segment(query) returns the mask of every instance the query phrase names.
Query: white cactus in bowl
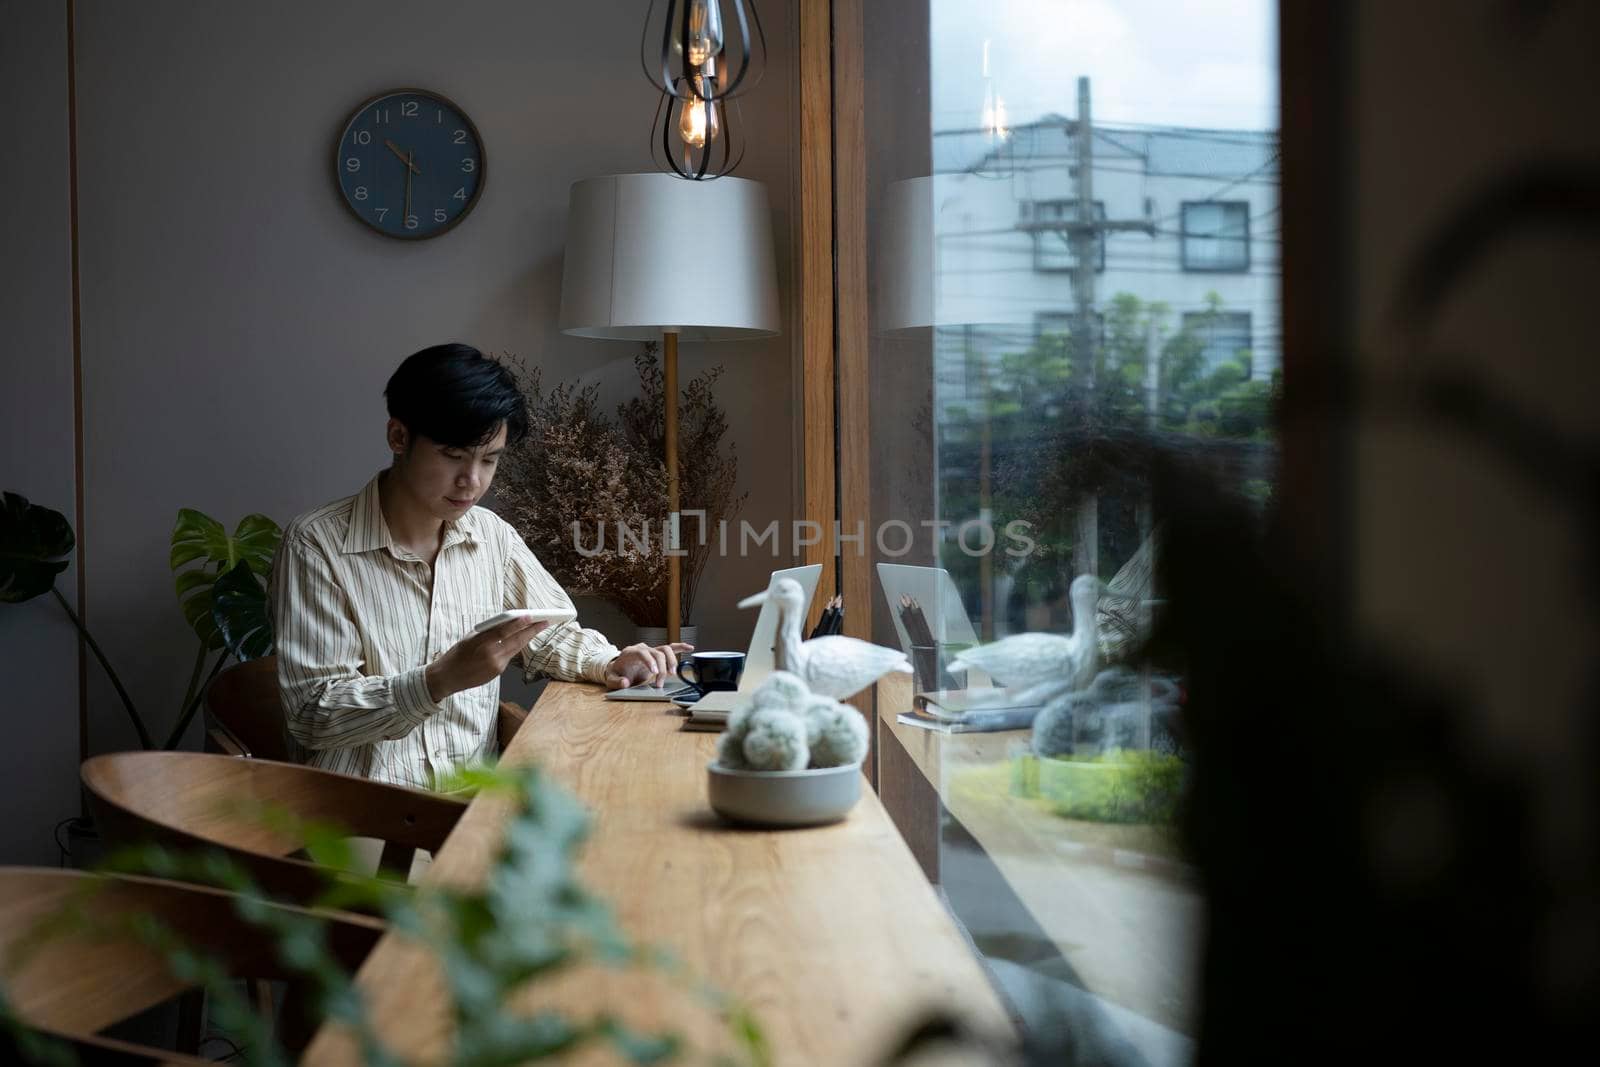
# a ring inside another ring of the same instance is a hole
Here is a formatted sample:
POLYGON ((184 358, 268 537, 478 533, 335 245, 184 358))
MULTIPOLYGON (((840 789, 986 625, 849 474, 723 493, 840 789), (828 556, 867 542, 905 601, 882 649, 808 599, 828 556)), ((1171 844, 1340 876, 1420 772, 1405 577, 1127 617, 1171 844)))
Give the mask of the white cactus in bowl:
POLYGON ((859 710, 831 698, 813 693, 799 676, 787 671, 775 671, 744 701, 731 712, 717 748, 717 762, 727 769, 787 771, 833 767, 860 763, 867 751, 869 730, 859 710))

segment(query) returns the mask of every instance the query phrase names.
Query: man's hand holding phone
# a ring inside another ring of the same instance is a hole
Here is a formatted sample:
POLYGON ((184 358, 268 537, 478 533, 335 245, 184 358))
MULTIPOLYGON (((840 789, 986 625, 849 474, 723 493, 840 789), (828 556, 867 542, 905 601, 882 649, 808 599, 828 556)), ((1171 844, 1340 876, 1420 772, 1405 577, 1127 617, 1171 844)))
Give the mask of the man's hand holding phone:
POLYGON ((537 620, 525 617, 516 617, 486 630, 472 634, 458 642, 427 667, 425 676, 430 697, 437 703, 456 693, 481 686, 501 676, 513 658, 525 648, 539 633, 552 624, 549 619, 537 620))

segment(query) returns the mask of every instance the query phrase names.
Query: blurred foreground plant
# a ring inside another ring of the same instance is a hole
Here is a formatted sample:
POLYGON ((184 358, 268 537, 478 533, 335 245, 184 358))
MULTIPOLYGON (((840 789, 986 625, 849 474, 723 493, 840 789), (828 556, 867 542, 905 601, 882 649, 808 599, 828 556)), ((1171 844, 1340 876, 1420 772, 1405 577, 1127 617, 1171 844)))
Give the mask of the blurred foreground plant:
MULTIPOLYGON (((635 1065, 664 1062, 684 1051, 680 1035, 635 1030, 603 1006, 584 1018, 551 1011, 522 1016, 507 1007, 530 983, 586 961, 650 968, 690 983, 704 1005, 727 1020, 738 1057, 718 1056, 716 1063, 766 1065, 771 1060, 760 1026, 742 1004, 687 974, 680 964, 659 950, 630 943, 608 907, 577 879, 576 859, 591 822, 578 800, 533 768, 470 770, 453 778, 448 788, 503 793, 512 801, 502 843, 480 887, 409 886, 355 873, 353 852, 341 827, 307 822, 266 807, 255 809, 264 824, 299 834, 311 859, 335 871, 316 906, 330 909, 367 908, 383 913, 394 930, 427 946, 437 959, 453 1007, 454 1035, 442 1064, 448 1067, 496 1067, 557 1056, 587 1044, 604 1043, 635 1065)), ((238 915, 274 937, 282 964, 308 981, 321 1018, 348 1026, 368 1067, 399 1067, 403 1058, 385 1046, 369 1020, 361 991, 328 950, 323 934, 328 917, 276 907, 244 870, 218 852, 179 854, 149 845, 117 853, 104 865, 108 872, 147 875, 219 886, 236 893, 238 915)), ((176 976, 206 987, 212 1018, 243 1041, 243 1061, 263 1067, 285 1067, 290 1061, 271 1031, 204 946, 188 944, 154 921, 134 921, 133 928, 104 929, 95 915, 93 882, 81 902, 47 922, 5 962, 9 971, 38 939, 69 928, 134 938, 161 951, 176 976)), ((30 1034, 39 1062, 72 1062, 70 1049, 30 1034)), ((13 1030, 26 1026, 9 1013, 0 986, 0 1021, 13 1030)))

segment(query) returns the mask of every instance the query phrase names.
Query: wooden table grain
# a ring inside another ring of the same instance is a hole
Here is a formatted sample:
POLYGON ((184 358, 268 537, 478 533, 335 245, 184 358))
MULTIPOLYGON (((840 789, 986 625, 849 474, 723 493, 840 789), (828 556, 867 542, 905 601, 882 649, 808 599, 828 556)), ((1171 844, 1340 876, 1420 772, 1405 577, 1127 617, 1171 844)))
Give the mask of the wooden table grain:
MULTIPOLYGON (((537 763, 590 807, 596 822, 580 868, 586 884, 615 908, 622 927, 637 941, 668 949, 694 974, 741 999, 756 1013, 779 1065, 843 1065, 876 1063, 910 1025, 932 1009, 948 1009, 984 1033, 1009 1035, 1012 1026, 976 959, 869 787, 844 823, 785 832, 736 829, 721 823, 707 807, 706 767, 717 735, 682 731, 682 718, 664 705, 606 702, 592 685, 552 684, 503 756, 507 764, 537 763)), ((701 1053, 731 1048, 726 1028, 680 977, 586 966, 530 986, 512 1001, 518 1012, 555 1007, 583 1016, 609 1010, 636 1027, 674 1029, 701 1053)), ((451 1025, 437 963, 427 950, 393 932, 384 938, 357 974, 378 1033, 390 1047, 413 1063, 439 1063, 448 1048, 451 1025)), ((427 873, 429 883, 480 885, 492 861, 507 815, 507 804, 497 797, 475 799, 427 873)), ((342 1028, 332 1024, 320 1031, 301 1063, 322 1065, 359 1063, 354 1041, 342 1028)))

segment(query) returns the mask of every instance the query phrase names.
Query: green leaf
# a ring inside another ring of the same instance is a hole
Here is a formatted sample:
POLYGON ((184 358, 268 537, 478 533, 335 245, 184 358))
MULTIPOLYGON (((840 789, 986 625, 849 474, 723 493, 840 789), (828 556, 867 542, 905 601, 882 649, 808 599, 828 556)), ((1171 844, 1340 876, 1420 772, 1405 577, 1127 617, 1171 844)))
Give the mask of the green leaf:
POLYGON ((186 564, 199 558, 214 562, 226 561, 228 554, 227 535, 221 524, 200 512, 185 508, 179 510, 171 540, 170 567, 175 573, 186 564))
POLYGON ((215 580, 210 596, 213 625, 220 636, 220 641, 241 662, 273 654, 274 642, 265 589, 247 561, 243 561, 215 580))
POLYGON ((478 1067, 515 1067, 528 1061, 553 1057, 575 1046, 585 1035, 566 1018, 553 1012, 543 1012, 529 1018, 505 1012, 497 1013, 473 1020, 473 1025, 459 1029, 453 1062, 478 1067))
POLYGON ((681 1051, 683 1043, 681 1037, 675 1034, 649 1034, 633 1030, 617 1019, 608 1017, 600 1020, 599 1031, 633 1064, 653 1064, 660 1063, 675 1056, 681 1051))
POLYGON ((189 593, 185 596, 180 593, 180 609, 186 621, 201 640, 207 650, 221 649, 223 642, 213 617, 212 604, 212 590, 216 576, 211 572, 202 568, 189 572, 179 577, 193 579, 187 582, 189 593))
POLYGON ((735 1038, 746 1052, 749 1062, 760 1067, 766 1067, 772 1063, 771 1047, 757 1018, 748 1008, 741 1005, 732 1015, 728 1022, 735 1038))
POLYGON ((72 528, 62 514, 46 507, 31 504, 21 495, 5 491, 0 507, 0 602, 21 603, 48 592, 53 587, 56 576, 66 569, 75 544, 72 528))
POLYGON ((282 536, 280 527, 267 516, 253 513, 244 517, 235 529, 232 542, 237 558, 248 563, 252 571, 265 579, 269 574, 272 560, 282 536))
MULTIPOLYGON (((185 619, 208 649, 222 649, 226 640, 223 626, 214 613, 214 582, 244 564, 248 572, 265 578, 282 532, 272 520, 258 513, 243 517, 231 537, 218 521, 194 509, 180 509, 172 535, 169 562, 175 576, 175 590, 185 619)), ((236 605, 246 615, 237 618, 237 630, 256 628, 245 623, 255 619, 252 602, 245 600, 236 605)), ((261 648, 259 637, 251 647, 261 648)), ((243 595, 242 582, 237 591, 243 595)), ((270 636, 266 647, 270 652, 270 636)))

